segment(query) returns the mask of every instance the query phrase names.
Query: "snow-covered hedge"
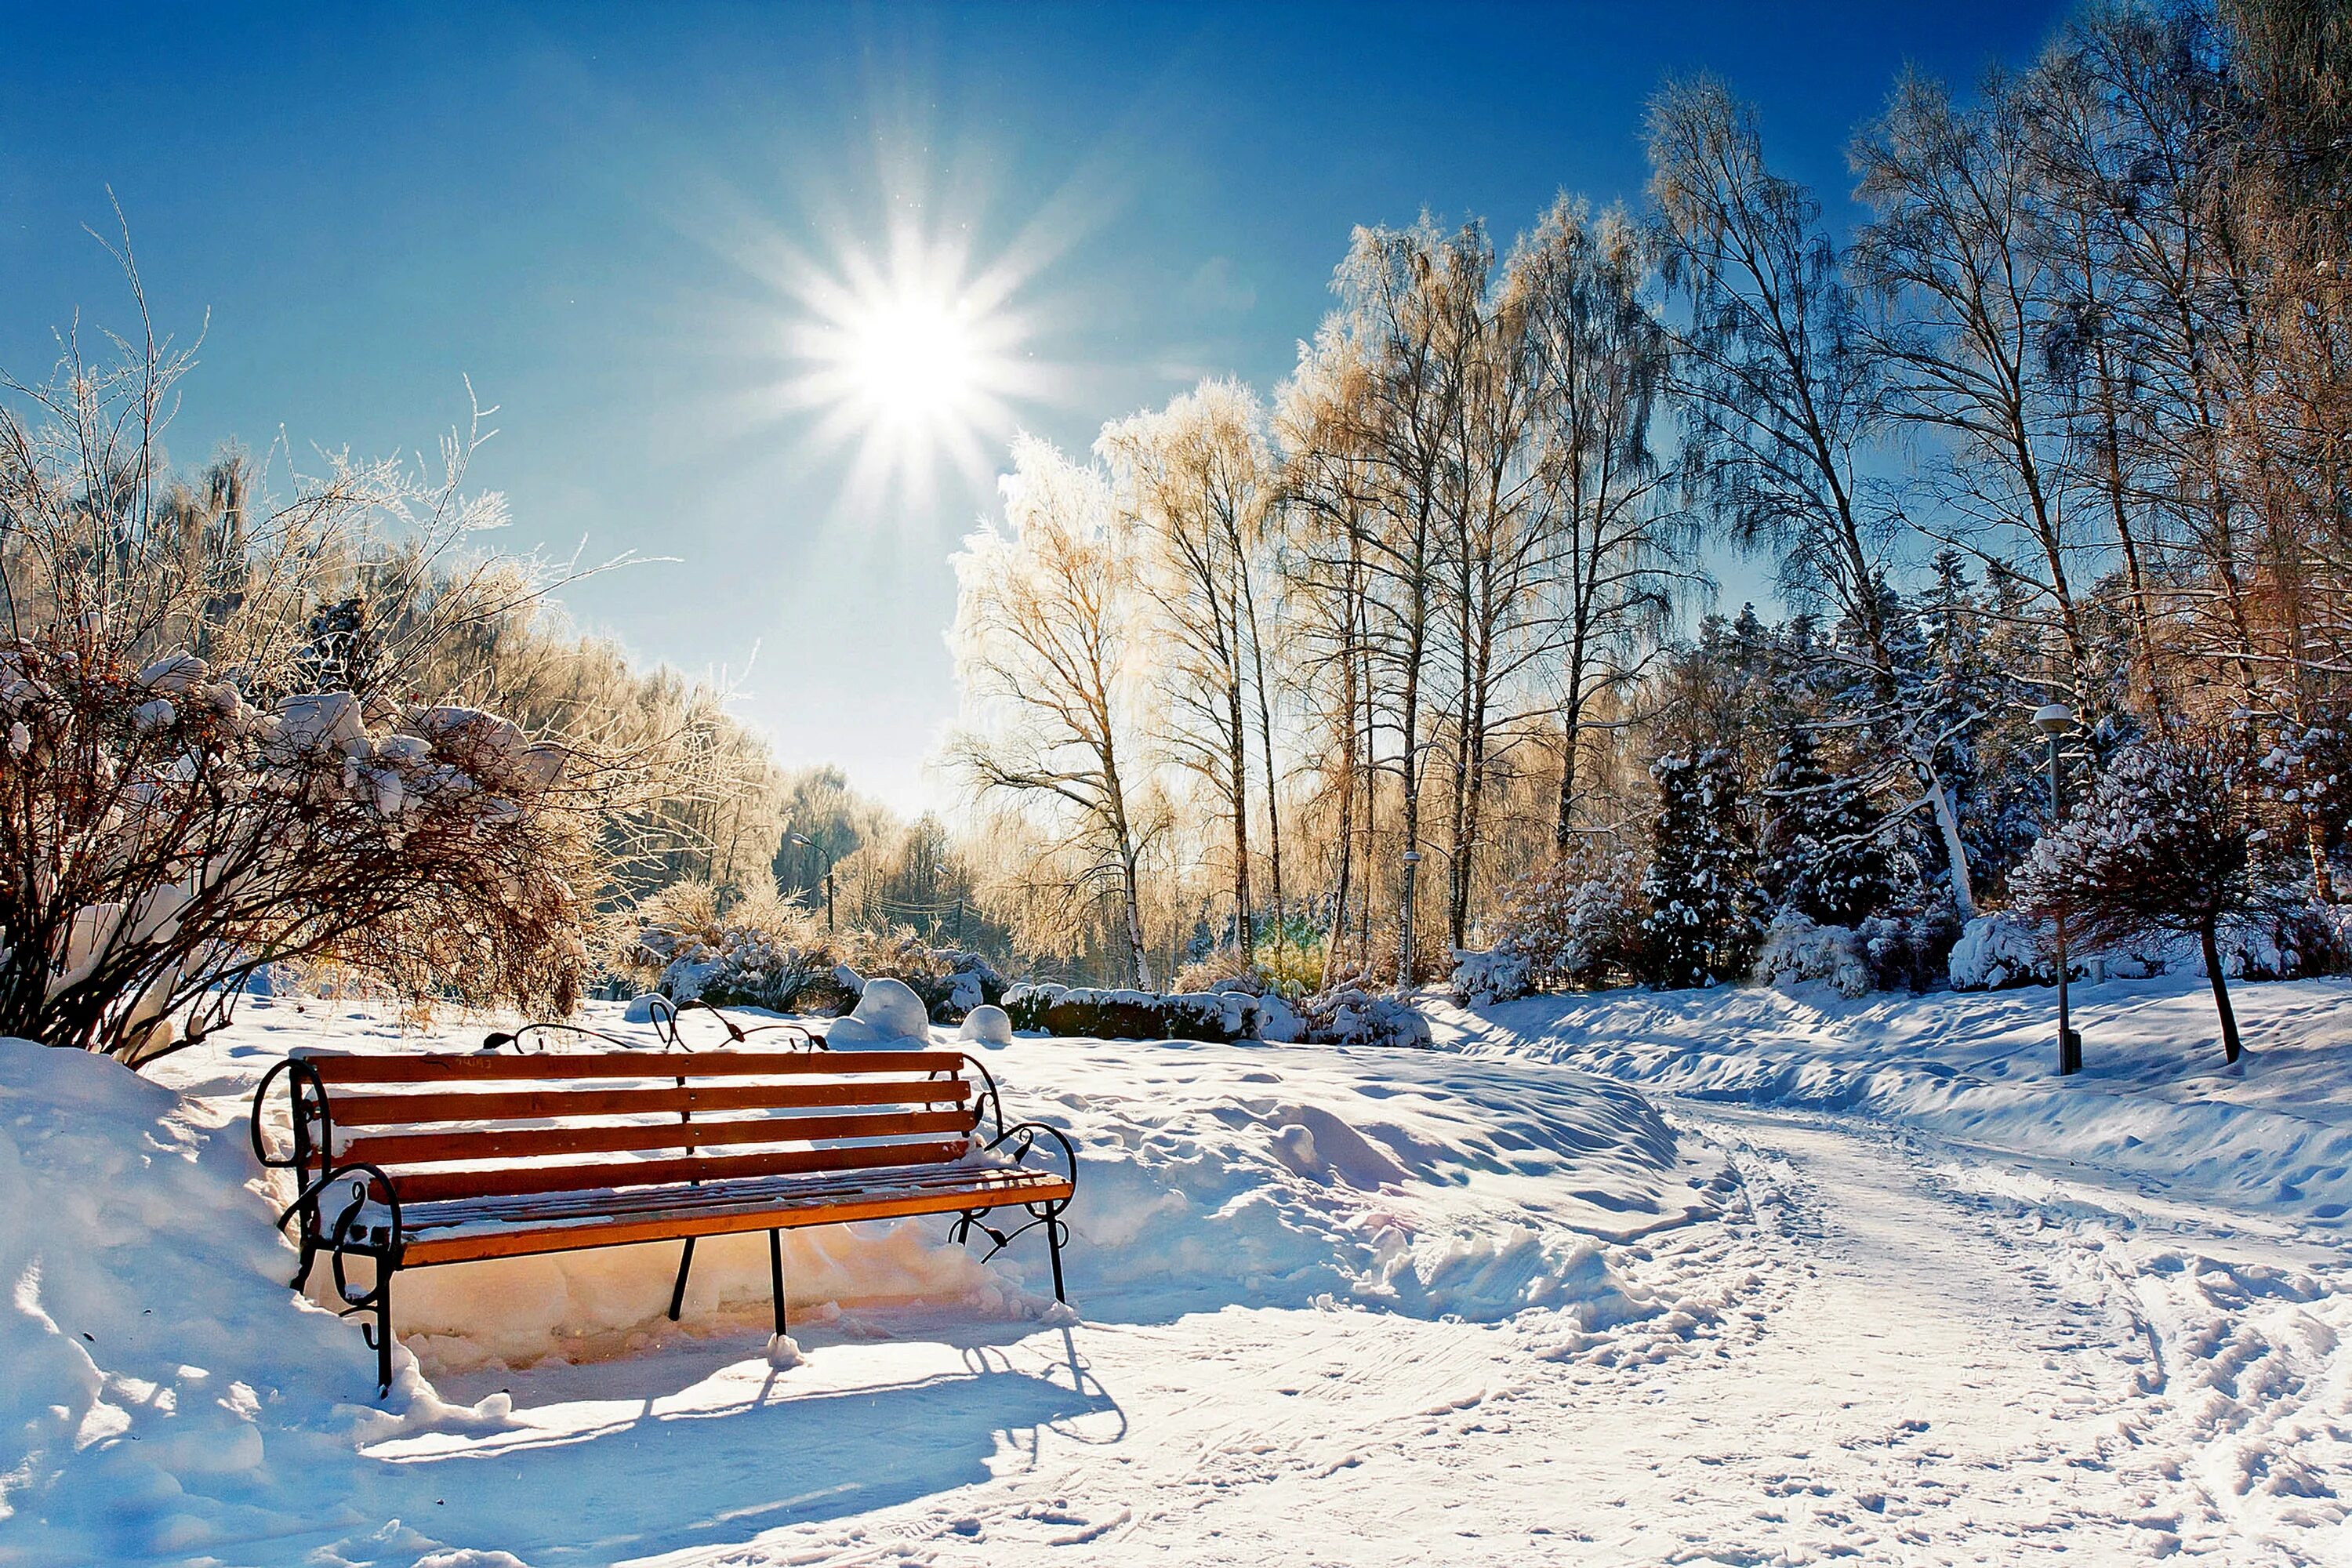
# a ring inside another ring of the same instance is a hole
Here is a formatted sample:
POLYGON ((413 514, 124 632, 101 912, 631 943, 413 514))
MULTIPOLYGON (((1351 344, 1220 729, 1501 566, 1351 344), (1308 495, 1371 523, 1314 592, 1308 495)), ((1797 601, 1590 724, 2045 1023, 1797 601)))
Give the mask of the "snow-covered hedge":
POLYGON ((1793 909, 1781 910, 1768 929, 1753 973, 1755 983, 1786 988, 1798 984, 1826 983, 1840 994, 1850 998, 1862 996, 1874 988, 1875 979, 1864 942, 1855 931, 1843 926, 1819 924, 1793 909))
POLYGON ((1015 985, 1004 994, 1003 1005, 1015 1029, 1065 1037, 1114 1039, 1185 1039, 1221 1042, 1263 1037, 1269 1001, 1240 989, 1161 994, 1132 989, 1103 990, 1042 983, 1015 985))
POLYGON ((1354 986, 1341 986, 1309 998, 1302 1004, 1300 1040, 1316 1044, 1425 1048, 1433 1044, 1428 1022, 1414 1007, 1391 995, 1370 993, 1354 986))
POLYGON ((1486 952, 1454 950, 1454 965, 1449 984, 1454 999, 1464 1005, 1485 1006, 1528 995, 1535 990, 1530 963, 1512 939, 1506 938, 1486 952))

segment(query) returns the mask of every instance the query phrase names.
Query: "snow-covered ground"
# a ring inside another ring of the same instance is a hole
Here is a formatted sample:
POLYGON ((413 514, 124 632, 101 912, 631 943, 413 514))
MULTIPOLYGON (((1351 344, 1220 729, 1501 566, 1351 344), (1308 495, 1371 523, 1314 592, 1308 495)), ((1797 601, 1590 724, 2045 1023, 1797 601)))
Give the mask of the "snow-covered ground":
POLYGON ((2084 1562, 2351 1563, 2352 1411, 2352 984, 2317 981, 2240 988, 2250 1059, 2224 1072, 2200 987, 2158 980, 2088 990, 2080 1008, 2092 1071, 2064 1084, 2047 1077, 2048 993, 1840 1001, 1755 991, 1543 999, 1439 1016, 1436 1053, 1027 1039, 991 1055, 1013 1111, 1066 1125, 1085 1157, 1069 1264, 1077 1323, 1053 1321, 1032 1237, 986 1268, 944 1244, 940 1221, 797 1234, 786 1256, 803 1366, 766 1362, 763 1245, 709 1251, 679 1327, 662 1319, 675 1249, 653 1247, 404 1274, 404 1374, 380 1405, 356 1327, 293 1300, 241 1125, 248 1086, 291 1043, 471 1047, 479 1028, 416 1035, 350 1009, 266 1007, 142 1082, 102 1061, 0 1043, 0 1563, 1481 1563, 2084 1562))

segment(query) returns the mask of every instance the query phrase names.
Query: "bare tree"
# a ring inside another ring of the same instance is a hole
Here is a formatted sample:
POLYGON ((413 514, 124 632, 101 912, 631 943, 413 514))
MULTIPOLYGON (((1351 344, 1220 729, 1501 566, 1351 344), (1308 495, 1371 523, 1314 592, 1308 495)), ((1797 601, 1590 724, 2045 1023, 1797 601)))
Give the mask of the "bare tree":
POLYGON ((1753 112, 1711 78, 1670 84, 1649 106, 1649 151, 1664 279, 1689 312, 1676 342, 1675 388, 1685 439, 1681 468, 1685 492, 1743 544, 1768 544, 1780 551, 1785 582, 1801 595, 1823 596, 1855 630, 1895 765, 1915 774, 1942 834, 1954 900, 1964 918, 1975 912, 1966 843, 1936 755, 1941 735, 1903 733, 1882 574, 1893 511, 1866 482, 1862 457, 1884 437, 1886 390, 1839 256, 1811 193, 1769 170, 1753 112))
POLYGON ((1268 827, 1270 893, 1277 927, 1282 911, 1279 808, 1274 787, 1274 748, 1265 637, 1259 606, 1267 595, 1266 544, 1275 496, 1275 466, 1257 399, 1235 382, 1212 381, 1159 410, 1106 426, 1098 442, 1122 520, 1135 531, 1142 584, 1155 605, 1174 656, 1167 664, 1169 720, 1161 739, 1180 764, 1207 779, 1227 812, 1238 945, 1246 955, 1254 951, 1251 732, 1255 728, 1268 827))
POLYGON ((1130 811, 1135 787, 1129 689, 1138 669, 1133 626, 1139 610, 1136 563, 1117 526, 1109 489, 1101 472, 1072 462, 1043 441, 1024 437, 1014 447, 1013 471, 1002 481, 1004 523, 972 534, 955 561, 960 592, 953 645, 969 727, 954 746, 954 757, 982 793, 1000 792, 1048 806, 1065 824, 1055 849, 1077 857, 1073 886, 1116 886, 1128 979, 1141 986, 1151 983, 1138 868, 1146 838, 1130 811))

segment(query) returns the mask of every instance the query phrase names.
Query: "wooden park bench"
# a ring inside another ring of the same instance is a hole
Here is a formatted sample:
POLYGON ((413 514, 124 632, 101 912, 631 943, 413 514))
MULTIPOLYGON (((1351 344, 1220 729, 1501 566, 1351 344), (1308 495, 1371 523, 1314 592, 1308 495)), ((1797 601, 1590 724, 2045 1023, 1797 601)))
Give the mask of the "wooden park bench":
POLYGON ((775 1332, 787 1331, 780 1233, 785 1228, 927 1214, 955 1215, 949 1237, 962 1245, 976 1228, 993 1241, 989 1258, 1030 1228, 1045 1228, 1057 1300, 1063 1299, 1061 1215, 1075 1194, 1076 1151, 1062 1131, 1037 1122, 1005 1125, 996 1084, 981 1063, 950 1048, 831 1052, 816 1036, 801 1036, 813 1049, 599 1049, 502 1055, 515 1036, 498 1035, 483 1054, 352 1055, 301 1049, 273 1068, 256 1091, 251 1136, 264 1165, 292 1170, 299 1191, 278 1223, 299 1225, 297 1290, 325 1254, 345 1315, 373 1310, 362 1331, 376 1352, 380 1392, 389 1393, 392 1373, 391 1284, 398 1269, 668 1239, 684 1242, 668 1314, 677 1319, 697 1237, 767 1230, 775 1332), (273 1155, 263 1130, 274 1087, 284 1078, 291 1150, 273 1155), (1016 1207, 1029 1217, 1008 1232, 985 1223, 991 1212, 1016 1207), (352 1280, 345 1262, 357 1257, 373 1264, 366 1281, 352 1280))

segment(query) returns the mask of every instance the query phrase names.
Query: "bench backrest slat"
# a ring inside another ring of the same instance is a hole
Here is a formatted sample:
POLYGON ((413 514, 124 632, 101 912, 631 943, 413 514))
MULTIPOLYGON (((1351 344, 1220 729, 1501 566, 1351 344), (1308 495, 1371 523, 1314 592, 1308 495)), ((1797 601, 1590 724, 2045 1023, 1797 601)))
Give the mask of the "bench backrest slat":
POLYGON ((902 1137, 915 1133, 968 1135, 976 1121, 970 1108, 951 1110, 772 1117, 737 1120, 607 1125, 578 1124, 472 1131, 403 1132, 354 1139, 340 1152, 338 1158, 385 1166, 508 1160, 677 1148, 688 1150, 741 1145, 902 1137))
POLYGON ((869 1078, 836 1082, 670 1084, 660 1087, 544 1089, 522 1090, 459 1090, 384 1095, 333 1093, 334 1118, 339 1126, 380 1126, 412 1122, 538 1120, 562 1117, 799 1109, 870 1105, 961 1103, 971 1098, 971 1085, 962 1079, 898 1079, 869 1078))
POLYGON ((916 1049, 898 1051, 589 1051, 532 1055, 298 1053, 316 1073, 336 1135, 331 1149, 311 1148, 310 1163, 363 1162, 384 1170, 404 1203, 542 1194, 951 1163, 971 1152, 982 1096, 959 1051, 916 1049))
POLYGON ((298 1050, 292 1054, 309 1062, 330 1088, 367 1084, 453 1083, 499 1079, 562 1081, 587 1078, 635 1078, 651 1079, 898 1074, 959 1071, 964 1064, 961 1053, 950 1051, 605 1051, 538 1055, 465 1054, 351 1055, 298 1050))
POLYGON ((395 1186, 404 1203, 651 1185, 671 1185, 695 1182, 860 1169, 944 1164, 962 1158, 970 1146, 961 1141, 854 1146, 593 1163, 543 1163, 490 1168, 445 1167, 394 1173, 395 1186))

